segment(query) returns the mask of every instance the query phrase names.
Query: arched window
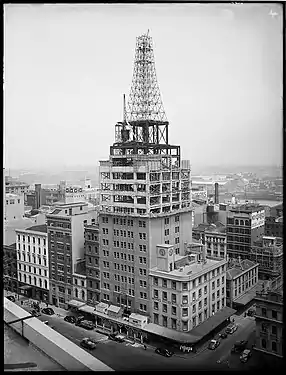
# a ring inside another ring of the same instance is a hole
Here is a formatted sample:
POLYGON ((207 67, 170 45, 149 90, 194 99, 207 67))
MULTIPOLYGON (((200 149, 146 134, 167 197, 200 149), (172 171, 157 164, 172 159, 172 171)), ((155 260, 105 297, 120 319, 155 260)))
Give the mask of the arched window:
POLYGON ((78 298, 78 291, 76 287, 75 292, 75 297, 78 298))
POLYGON ((240 220, 240 225, 243 226, 244 226, 244 220, 240 220))
POLYGON ((37 280, 35 276, 34 279, 34 285, 37 285, 37 280))
POLYGON ((22 278, 22 274, 20 273, 19 273, 19 278, 20 282, 22 278))
POLYGON ((262 348, 266 348, 267 344, 266 345, 266 340, 263 338, 261 341, 262 348))
POLYGON ((32 284, 31 277, 30 275, 29 278, 29 284, 32 284))
POLYGON ((39 279, 39 282, 41 288, 42 286, 42 279, 39 279))
POLYGON ((82 289, 81 295, 82 293, 82 298, 84 301, 85 297, 85 293, 82 289))
POLYGON ((47 289, 47 280, 45 280, 44 283, 45 289, 47 289))
POLYGON ((245 226, 249 226, 249 220, 245 220, 245 226))
POLYGON ((235 225, 239 225, 239 220, 237 218, 235 221, 235 225))
POLYGON ((24 273, 24 281, 26 284, 26 275, 24 273))

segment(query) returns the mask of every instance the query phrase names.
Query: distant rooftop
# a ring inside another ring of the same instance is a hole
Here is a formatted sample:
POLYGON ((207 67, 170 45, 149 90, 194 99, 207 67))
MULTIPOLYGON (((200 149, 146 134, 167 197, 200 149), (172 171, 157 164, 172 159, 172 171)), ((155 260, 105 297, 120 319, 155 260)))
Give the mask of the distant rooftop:
POLYGON ((250 204, 238 204, 234 206, 233 205, 230 209, 231 212, 246 212, 248 213, 253 212, 258 210, 262 210, 265 208, 262 205, 253 203, 248 203, 250 204))
POLYGON ((207 231, 218 232, 223 232, 226 230, 226 226, 222 223, 219 220, 218 222, 211 224, 204 223, 200 223, 198 226, 193 228, 193 230, 203 231, 203 232, 207 231))
POLYGON ((226 277, 229 281, 230 280, 236 277, 242 273, 258 264, 247 259, 246 259, 239 262, 239 261, 230 262, 229 265, 230 268, 227 270, 226 277))
POLYGON ((27 230, 37 232, 47 233, 47 225, 45 224, 41 224, 43 225, 38 225, 32 226, 26 229, 27 230))

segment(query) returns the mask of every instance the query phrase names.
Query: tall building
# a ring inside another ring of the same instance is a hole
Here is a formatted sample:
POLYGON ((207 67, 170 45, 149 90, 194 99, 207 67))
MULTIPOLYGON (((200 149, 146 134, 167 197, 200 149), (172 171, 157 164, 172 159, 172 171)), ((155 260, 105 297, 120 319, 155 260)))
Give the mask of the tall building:
POLYGON ((255 303, 256 301, 256 312, 255 316, 256 324, 256 340, 254 349, 263 352, 283 358, 283 290, 283 277, 282 275, 272 281, 267 289, 256 294, 255 303))
POLYGON ((49 256, 50 282, 50 302, 54 305, 64 308, 68 306, 68 301, 72 299, 72 279, 75 267, 79 260, 84 258, 84 225, 95 222, 97 214, 94 210, 88 211, 88 203, 82 202, 77 203, 61 204, 55 206, 55 210, 51 213, 46 215, 47 219, 48 246, 49 256))
POLYGON ((270 279, 278 277, 283 271, 283 242, 282 238, 273 237, 267 236, 262 236, 262 238, 256 241, 251 248, 249 259, 259 264, 258 270, 260 279, 270 279))
POLYGON ((265 225, 265 210, 262 206, 254 204, 241 204, 233 207, 229 210, 227 220, 227 252, 231 258, 238 258, 239 256, 243 259, 249 259, 251 247, 264 233, 265 225))
POLYGON ((49 301, 49 257, 47 245, 47 225, 37 225, 24 229, 17 229, 16 234, 18 277, 19 288, 29 297, 44 301, 49 301))
POLYGON ((101 211, 99 215, 100 239, 101 300, 127 307, 130 311, 150 314, 149 269, 155 267, 157 262, 156 245, 160 243, 173 244, 176 253, 182 255, 184 242, 191 242, 192 217, 190 187, 190 162, 181 158, 180 146, 169 144, 169 126, 162 102, 156 76, 152 39, 148 34, 137 37, 133 78, 129 99, 126 107, 124 98, 124 119, 115 125, 115 142, 110 148, 109 160, 100 161, 100 201, 101 211))
POLYGON ((183 256, 175 253, 173 245, 160 245, 156 246, 157 265, 150 270, 151 290, 151 320, 154 324, 180 331, 190 331, 226 306, 226 271, 227 259, 216 257, 207 257, 203 246, 202 245, 203 253, 201 257, 196 254, 187 254, 183 256))
POLYGON ((192 229, 192 237, 197 240, 201 241, 206 247, 207 251, 207 255, 212 256, 224 258, 228 257, 227 256, 226 233, 226 227, 218 221, 217 223, 213 224, 201 224, 196 227, 192 229))

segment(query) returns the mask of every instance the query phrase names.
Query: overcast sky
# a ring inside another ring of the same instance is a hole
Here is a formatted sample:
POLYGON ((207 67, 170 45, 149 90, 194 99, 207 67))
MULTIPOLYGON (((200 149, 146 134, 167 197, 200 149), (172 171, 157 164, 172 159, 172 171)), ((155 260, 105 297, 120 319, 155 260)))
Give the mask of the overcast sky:
POLYGON ((193 166, 214 165, 268 165, 282 163, 282 9, 276 4, 246 4, 242 5, 224 4, 92 4, 86 5, 5 5, 4 74, 5 105, 4 120, 5 164, 7 168, 36 168, 53 166, 96 165, 98 161, 109 157, 109 147, 114 141, 114 124, 122 119, 122 93, 129 94, 132 78, 136 37, 150 30, 150 34, 153 38, 156 70, 163 103, 170 126, 169 143, 181 145, 182 159, 190 159, 193 166))

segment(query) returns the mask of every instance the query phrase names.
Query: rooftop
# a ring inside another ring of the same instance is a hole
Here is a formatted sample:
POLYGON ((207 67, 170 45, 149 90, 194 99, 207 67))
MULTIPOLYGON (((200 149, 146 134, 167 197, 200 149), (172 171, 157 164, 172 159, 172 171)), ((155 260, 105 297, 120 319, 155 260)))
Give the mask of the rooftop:
POLYGON ((216 223, 210 224, 205 223, 201 223, 196 227, 193 228, 194 231, 211 232, 220 232, 223 234, 224 231, 225 233, 226 227, 222 222, 218 221, 216 223))
POLYGON ((230 208, 230 211, 233 212, 244 212, 249 213, 254 212, 258 210, 264 210, 264 206, 262 206, 259 204, 250 203, 248 204, 239 204, 230 208))
POLYGON ((238 261, 230 261, 229 264, 229 268, 226 273, 226 277, 229 281, 230 280, 236 277, 247 270, 253 268, 254 266, 258 266, 258 263, 253 262, 247 259, 246 260, 238 261))
POLYGON ((43 225, 38 225, 32 226, 26 229, 27 230, 36 232, 47 233, 47 225, 45 224, 41 224, 43 225))

